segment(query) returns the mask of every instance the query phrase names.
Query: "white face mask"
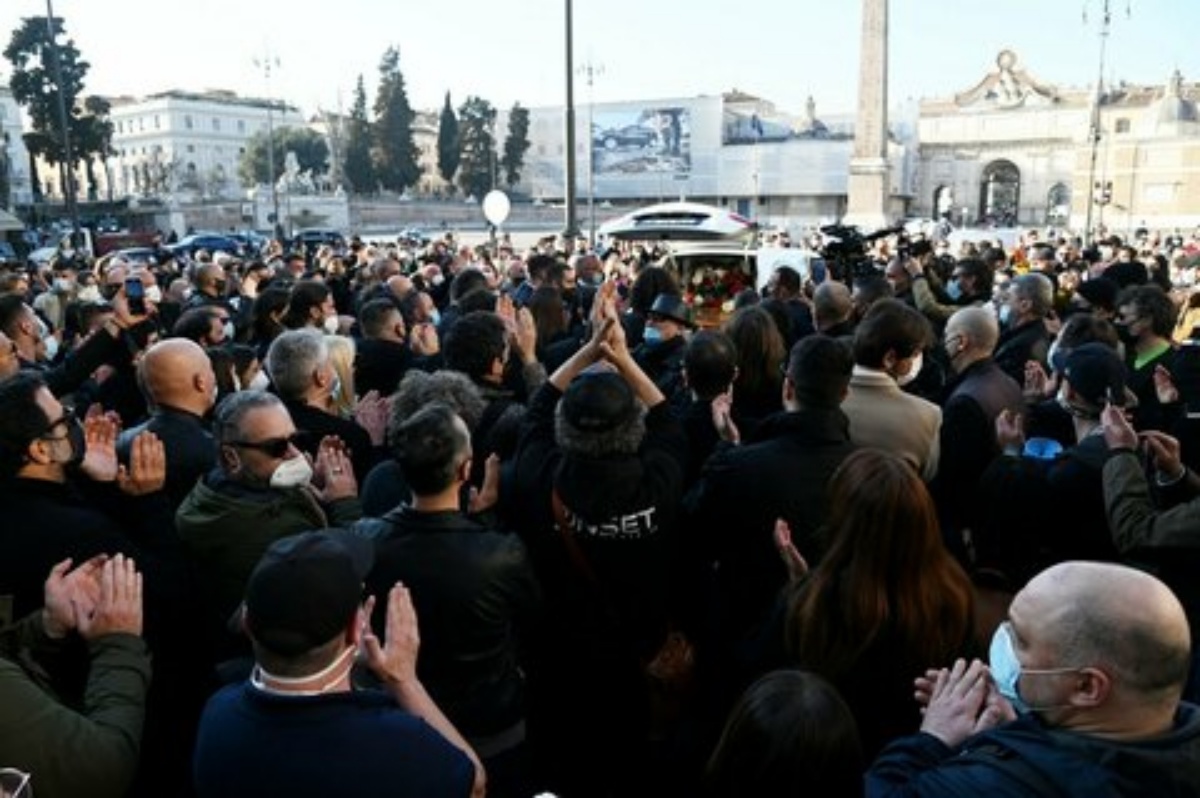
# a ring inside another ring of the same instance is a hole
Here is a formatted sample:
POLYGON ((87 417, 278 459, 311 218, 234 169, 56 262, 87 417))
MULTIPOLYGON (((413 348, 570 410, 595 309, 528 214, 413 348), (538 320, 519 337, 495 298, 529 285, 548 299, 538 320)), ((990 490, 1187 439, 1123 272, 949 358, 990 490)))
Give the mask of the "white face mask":
POLYGON ((312 468, 307 459, 302 454, 290 459, 282 461, 275 469, 270 480, 270 487, 284 489, 308 486, 313 474, 312 468))
POLYGON ((74 286, 73 281, 65 278, 57 278, 53 280, 53 290, 59 293, 69 293, 74 286))
POLYGON ((84 287, 79 290, 77 294, 77 299, 80 303, 87 304, 93 304, 101 302, 101 294, 98 286, 93 284, 84 287))
POLYGON ((337 333, 341 322, 337 316, 328 316, 324 318, 323 324, 323 328, 326 333, 332 335, 337 333))
POLYGON ((896 377, 897 384, 902 387, 907 385, 916 379, 923 367, 923 352, 919 352, 912 358, 909 370, 903 375, 896 377))
POLYGON ((156 304, 162 302, 162 293, 160 287, 156 285, 153 285, 145 289, 145 299, 150 302, 156 304))
POLYGON ((265 372, 260 369, 253 378, 248 386, 250 390, 256 390, 265 391, 269 386, 270 382, 268 377, 265 372))
POLYGON ((231 342, 233 341, 235 334, 235 327, 232 321, 224 323, 223 328, 224 337, 226 341, 231 342))

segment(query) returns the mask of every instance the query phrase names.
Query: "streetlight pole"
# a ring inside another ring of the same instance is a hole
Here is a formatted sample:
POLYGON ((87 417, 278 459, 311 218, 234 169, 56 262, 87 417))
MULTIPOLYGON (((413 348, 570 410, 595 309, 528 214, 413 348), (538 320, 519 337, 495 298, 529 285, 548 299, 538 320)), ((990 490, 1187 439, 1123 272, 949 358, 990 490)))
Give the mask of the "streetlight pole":
POLYGON ((272 66, 279 67, 279 61, 277 57, 270 56, 269 50, 261 59, 255 58, 253 63, 263 69, 266 83, 267 99, 268 168, 272 206, 272 228, 276 239, 282 239, 283 228, 279 214, 280 208, 276 181, 274 160, 273 109, 274 102, 271 96, 270 78, 272 66))
POLYGON ((58 112, 62 134, 66 199, 67 210, 72 222, 72 250, 77 246, 80 232, 80 224, 76 196, 76 188, 74 172, 74 157, 70 138, 69 121, 65 97, 60 56, 57 43, 57 33, 55 29, 52 0, 46 0, 48 44, 51 58, 51 64, 57 86, 57 98, 58 112))
POLYGON ((576 204, 575 110, 574 105, 574 92, 572 0, 565 0, 565 66, 566 88, 565 123, 565 214, 564 237, 574 237, 578 232, 576 204))
POLYGON ((595 213, 595 170, 596 164, 594 140, 594 77, 604 72, 604 65, 597 65, 589 61, 580 67, 580 72, 586 76, 589 94, 588 99, 588 123, 587 150, 589 154, 588 182, 589 248, 594 249, 595 243, 596 218, 595 213))
MULTIPOLYGON (((1094 241, 1093 218, 1096 202, 1096 173, 1099 143, 1102 136, 1101 119, 1101 108, 1103 97, 1103 85, 1107 43, 1111 25, 1111 17, 1110 0, 1102 0, 1102 12, 1100 28, 1100 44, 1098 73, 1089 129, 1090 150, 1089 169, 1087 185, 1088 189, 1085 228, 1085 243, 1091 245, 1094 241)), ((1128 0, 1125 14, 1129 16, 1128 0)), ((1086 4, 1083 16, 1086 22, 1086 4)))

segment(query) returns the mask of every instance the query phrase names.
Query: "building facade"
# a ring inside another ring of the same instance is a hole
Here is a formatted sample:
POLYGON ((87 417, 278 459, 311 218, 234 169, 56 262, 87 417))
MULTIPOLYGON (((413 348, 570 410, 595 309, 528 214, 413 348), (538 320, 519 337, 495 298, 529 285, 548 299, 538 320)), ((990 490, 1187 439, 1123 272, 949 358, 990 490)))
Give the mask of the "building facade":
POLYGON ((296 108, 280 102, 240 97, 228 91, 191 92, 169 91, 140 99, 120 98, 112 100, 111 118, 114 125, 113 146, 116 153, 107 166, 115 197, 184 193, 207 198, 231 198, 245 195, 245 189, 238 176, 239 162, 251 137, 273 128, 305 126, 305 120, 296 108))
POLYGON ((1161 86, 1116 85, 1102 88, 1063 88, 1041 81, 1022 68, 1015 53, 1006 50, 997 55, 996 66, 975 85, 952 97, 921 101, 918 125, 919 156, 912 214, 934 218, 946 218, 956 225, 1047 225, 1082 230, 1126 232, 1142 226, 1159 230, 1200 224, 1200 117, 1197 113, 1198 83, 1186 84, 1178 71, 1161 86))
MULTIPOLYGON (((586 104, 576 108, 576 194, 583 204, 640 203, 684 198, 717 204, 769 223, 809 224, 835 221, 845 213, 849 162, 853 148, 853 115, 819 119, 812 103, 797 117, 780 111, 768 101, 736 90, 722 95, 632 102, 586 104)), ((530 108, 529 148, 517 193, 542 202, 561 202, 564 195, 564 113, 561 107, 530 108)), ((905 140, 913 125, 895 125, 888 148, 896 216, 902 214, 914 181, 913 145, 905 140)), ((507 130, 507 113, 500 111, 496 130, 507 130)))
POLYGON ((30 177, 30 160, 22 136, 23 128, 19 107, 6 83, 0 83, 0 208, 11 208, 32 202, 33 187, 30 177))

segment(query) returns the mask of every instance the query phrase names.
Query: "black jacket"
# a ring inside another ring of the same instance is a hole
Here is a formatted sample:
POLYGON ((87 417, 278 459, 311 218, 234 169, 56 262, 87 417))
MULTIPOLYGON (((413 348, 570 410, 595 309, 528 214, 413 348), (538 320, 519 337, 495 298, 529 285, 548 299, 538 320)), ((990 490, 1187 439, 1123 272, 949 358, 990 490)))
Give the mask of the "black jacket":
POLYGON ((1024 371, 1026 363, 1031 360, 1040 363, 1044 369, 1049 370, 1047 359, 1049 345, 1052 337, 1047 328, 1043 319, 1039 318, 1005 330, 1001 334, 993 354, 993 359, 1000 368, 1020 385, 1024 385, 1024 371))
POLYGON ((953 551, 962 556, 961 541, 952 538, 965 527, 971 526, 974 519, 973 510, 979 507, 971 500, 980 478, 989 465, 1001 452, 996 441, 995 418, 1005 409, 1023 413, 1024 400, 1020 386, 999 368, 991 358, 972 363, 948 385, 947 397, 942 404, 943 414, 940 435, 941 454, 938 473, 931 487, 939 508, 941 518, 953 551))
POLYGON ((314 458, 317 456, 320 442, 325 436, 336 435, 349 447, 356 478, 360 483, 364 480, 372 467, 387 456, 387 447, 376 447, 372 445, 369 435, 363 428, 353 421, 302 403, 287 401, 285 405, 300 436, 299 448, 314 458))
POLYGON ((163 443, 166 457, 167 475, 165 489, 173 510, 179 506, 201 476, 216 467, 216 446, 207 422, 193 413, 160 406, 146 422, 123 432, 117 442, 118 458, 128 464, 133 440, 144 431, 153 432, 163 443))
POLYGON ((410 588, 421 625, 421 647, 417 670, 423 683, 458 728, 469 737, 496 734, 524 718, 524 678, 521 672, 520 637, 540 611, 541 593, 519 537, 492 531, 457 512, 420 512, 404 504, 380 518, 360 521, 355 528, 377 540, 375 564, 367 579, 367 588, 377 599, 374 625, 382 635, 387 593, 398 580, 410 588))
POLYGON ((727 644, 742 638, 767 617, 787 579, 787 572, 775 548, 772 537, 776 519, 785 518, 791 527, 794 543, 814 568, 826 547, 818 532, 827 518, 827 484, 833 472, 854 449, 849 437, 849 420, 840 409, 813 409, 778 414, 767 419, 758 430, 759 442, 735 447, 718 447, 685 502, 687 525, 695 548, 705 560, 706 570, 716 574, 714 586, 722 616, 716 625, 727 644))

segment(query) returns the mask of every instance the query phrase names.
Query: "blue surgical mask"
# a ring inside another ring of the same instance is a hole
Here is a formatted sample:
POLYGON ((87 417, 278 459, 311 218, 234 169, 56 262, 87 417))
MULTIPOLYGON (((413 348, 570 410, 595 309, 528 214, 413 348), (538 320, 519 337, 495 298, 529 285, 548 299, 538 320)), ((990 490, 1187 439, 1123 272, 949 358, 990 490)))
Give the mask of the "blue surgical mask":
POLYGON ((653 345, 660 343, 664 340, 662 332, 657 327, 648 326, 644 329, 643 336, 644 343, 653 345))
POLYGON ((963 294, 961 286, 958 280, 956 279, 949 282, 946 287, 947 294, 951 300, 956 302, 960 300, 963 294))
POLYGON ((1010 305, 1004 304, 999 308, 998 319, 1001 326, 1005 327, 1009 325, 1012 317, 1012 309, 1010 305))
POLYGON ((330 395, 335 401, 340 398, 342 389, 342 383, 339 375, 335 372, 333 376, 333 380, 330 391, 330 395))
POLYGON ((435 309, 430 314, 429 320, 431 324, 435 327, 439 325, 441 320, 441 316, 440 311, 435 309))
POLYGON ((997 628, 992 640, 989 652, 989 669, 996 688, 1013 706, 1019 713, 1028 713, 1061 707, 1065 705, 1032 706, 1026 703, 1018 693, 1021 675, 1060 674, 1075 672, 1079 668, 1033 669, 1023 669, 1016 656, 1008 622, 1003 622, 997 628))

